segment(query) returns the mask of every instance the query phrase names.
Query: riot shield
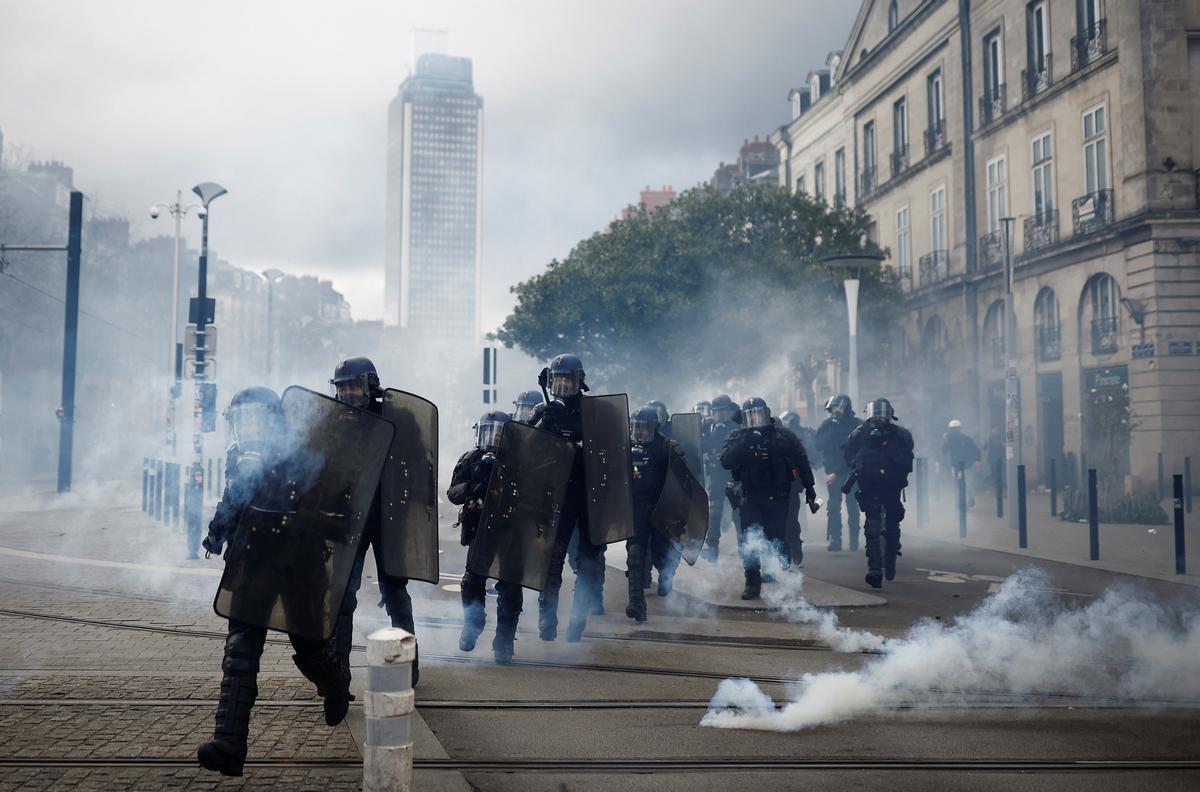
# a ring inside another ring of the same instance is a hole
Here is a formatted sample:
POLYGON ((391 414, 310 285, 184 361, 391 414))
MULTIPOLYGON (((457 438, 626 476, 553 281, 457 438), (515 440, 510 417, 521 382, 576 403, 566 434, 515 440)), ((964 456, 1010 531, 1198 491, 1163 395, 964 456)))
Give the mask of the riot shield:
POLYGON ((687 466, 685 460, 672 453, 668 461, 668 471, 660 498, 651 514, 651 524, 681 545, 683 558, 690 566, 695 564, 703 547, 708 527, 709 504, 707 494, 700 482, 687 466))
POLYGON ((289 387, 281 398, 284 432, 270 466, 255 484, 250 506, 244 511, 226 556, 225 568, 214 603, 215 612, 227 618, 320 640, 332 635, 394 429, 391 422, 303 388, 289 387))
POLYGON ((438 409, 432 402, 401 390, 389 389, 384 392, 382 415, 397 428, 384 467, 381 481, 382 499, 382 543, 384 551, 384 571, 390 575, 437 583, 439 578, 437 491, 438 439, 438 409))
POLYGON ((671 437, 681 447, 685 454, 685 462, 695 478, 702 483, 704 479, 702 452, 702 416, 697 412, 673 414, 671 421, 672 430, 671 437))
POLYGON ((606 544, 628 539, 634 532, 631 477, 628 400, 625 394, 584 397, 580 402, 583 434, 584 474, 590 540, 595 544, 606 544))
POLYGON ((477 534, 468 554, 467 569, 477 574, 537 590, 544 590, 558 530, 560 516, 576 451, 570 443, 557 436, 511 420, 504 425, 484 500, 477 534))

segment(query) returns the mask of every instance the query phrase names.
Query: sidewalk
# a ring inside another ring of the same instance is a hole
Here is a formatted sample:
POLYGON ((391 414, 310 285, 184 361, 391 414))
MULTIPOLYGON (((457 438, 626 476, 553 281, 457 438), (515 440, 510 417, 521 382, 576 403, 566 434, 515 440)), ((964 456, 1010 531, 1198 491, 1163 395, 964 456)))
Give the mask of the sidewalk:
MULTIPOLYGON (((975 507, 968 512, 967 537, 960 539, 953 504, 931 498, 930 519, 920 518, 910 529, 913 535, 972 547, 1009 552, 1020 555, 1200 587, 1200 512, 1186 516, 1185 536, 1187 575, 1175 575, 1174 536, 1173 525, 1099 524, 1099 561, 1089 561, 1089 528, 1087 522, 1068 522, 1050 515, 1049 494, 1031 491, 1027 498, 1027 549, 1019 549, 1017 531, 1008 525, 1010 502, 1005 502, 1005 517, 997 520, 994 497, 988 492, 981 492, 976 495, 975 507)), ((910 488, 907 508, 915 513, 915 501, 910 488)))

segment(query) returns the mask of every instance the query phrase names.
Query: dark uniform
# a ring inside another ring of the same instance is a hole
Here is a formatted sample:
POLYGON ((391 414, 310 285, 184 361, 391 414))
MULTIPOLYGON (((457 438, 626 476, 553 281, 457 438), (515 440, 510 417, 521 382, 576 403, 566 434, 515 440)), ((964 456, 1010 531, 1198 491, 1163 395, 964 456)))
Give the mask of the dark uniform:
MULTIPOLYGON (((470 559, 476 551, 477 531, 481 515, 480 506, 485 495, 495 458, 495 448, 498 441, 498 431, 493 431, 485 438, 485 428, 490 424, 501 425, 508 417, 503 412, 495 411, 487 414, 480 422, 477 446, 461 456, 455 466, 446 496, 450 502, 460 507, 461 545, 468 547, 468 564, 461 583, 461 595, 464 611, 464 623, 459 646, 462 651, 471 652, 486 623, 485 591, 487 577, 470 571, 470 559)), ((496 585, 497 596, 497 627, 492 649, 497 661, 503 663, 511 662, 518 620, 523 606, 523 593, 519 584, 499 580, 496 585)))
MULTIPOLYGON (((712 402, 712 418, 705 423, 702 443, 704 467, 707 479, 707 490, 709 501, 709 527, 703 554, 708 561, 714 562, 718 559, 721 531, 726 518, 724 511, 727 501, 725 494, 727 484, 731 480, 729 471, 721 464, 721 454, 731 432, 737 428, 738 408, 727 395, 717 395, 712 402)), ((736 521, 735 508, 729 504, 729 517, 736 521)))
POLYGON ((894 414, 888 400, 880 399, 868 404, 868 420, 852 432, 846 444, 844 457, 858 486, 857 500, 865 515, 864 534, 868 567, 866 582, 876 589, 882 585, 882 578, 894 580, 896 559, 900 554, 900 525, 905 513, 901 498, 913 467, 914 451, 913 438, 907 430, 894 423, 894 414))
POLYGON ((746 545, 746 534, 751 527, 760 526, 767 541, 773 544, 786 563, 786 523, 790 492, 793 482, 804 488, 806 499, 810 504, 816 501, 813 477, 805 451, 797 436, 771 419, 765 403, 760 397, 746 400, 742 407, 744 427, 730 433, 721 455, 721 462, 741 488, 739 546, 742 552, 746 583, 743 599, 756 599, 760 595, 762 579, 760 557, 746 545))
POLYGON ((954 483, 961 477, 964 481, 964 488, 967 499, 967 505, 973 505, 973 494, 970 481, 966 472, 982 459, 980 448, 971 437, 962 432, 960 423, 953 420, 947 432, 944 436, 941 451, 949 466, 952 475, 950 484, 956 487, 954 483))
MULTIPOLYGON (((198 761, 207 769, 233 776, 241 776, 246 755, 250 713, 257 696, 257 675, 268 629, 230 618, 221 668, 223 672, 213 738, 198 748, 198 761)), ((269 412, 269 420, 278 420, 279 397, 267 388, 250 388, 235 395, 226 414, 235 444, 228 450, 226 464, 226 486, 202 543, 207 553, 221 554, 224 545, 234 546, 242 514, 259 492, 272 490, 265 482, 272 473, 260 453, 250 452, 245 433, 237 430, 238 413, 257 407, 269 412)), ((292 659, 303 675, 315 684, 324 701, 326 723, 331 726, 341 723, 348 709, 350 676, 349 664, 340 662, 333 641, 288 634, 295 653, 292 659)))
POLYGON ((854 413, 850 399, 843 394, 831 398, 826 408, 831 414, 819 427, 816 434, 816 445, 823 460, 826 473, 836 475, 835 479, 827 484, 828 499, 827 504, 828 550, 835 552, 842 550, 842 505, 844 499, 848 518, 848 534, 850 550, 857 550, 860 519, 858 504, 854 498, 844 496, 841 488, 851 473, 844 460, 844 446, 849 436, 862 422, 854 413))
MULTIPOLYGON (((803 542, 800 518, 803 505, 803 494, 800 487, 793 486, 790 491, 785 535, 791 563, 797 565, 803 564, 803 542)), ((820 464, 814 456, 815 431, 802 425, 797 413, 786 411, 779 416, 779 423, 796 435, 809 458, 810 468, 820 464)))
POLYGON ((627 542, 627 569, 629 600, 626 615, 640 622, 647 621, 644 591, 646 573, 650 561, 656 558, 662 559, 659 582, 659 593, 664 596, 670 591, 672 578, 680 556, 679 545, 663 532, 654 528, 651 523, 651 515, 661 496, 668 471, 668 463, 671 453, 683 457, 681 448, 663 435, 653 407, 646 406, 638 410, 631 420, 631 442, 632 487, 635 527, 635 533, 627 542))

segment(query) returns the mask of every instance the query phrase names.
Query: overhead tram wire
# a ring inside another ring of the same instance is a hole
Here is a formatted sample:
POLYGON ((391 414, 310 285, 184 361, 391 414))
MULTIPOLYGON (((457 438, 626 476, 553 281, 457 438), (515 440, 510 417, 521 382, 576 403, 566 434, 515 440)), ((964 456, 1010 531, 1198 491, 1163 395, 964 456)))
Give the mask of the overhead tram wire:
MULTIPOLYGON (((153 343, 150 339, 124 327, 118 325, 108 320, 79 308, 80 315, 85 316, 109 327, 139 340, 153 343)), ((21 279, 4 269, 0 273, 58 303, 65 305, 65 300, 35 285, 21 279)))

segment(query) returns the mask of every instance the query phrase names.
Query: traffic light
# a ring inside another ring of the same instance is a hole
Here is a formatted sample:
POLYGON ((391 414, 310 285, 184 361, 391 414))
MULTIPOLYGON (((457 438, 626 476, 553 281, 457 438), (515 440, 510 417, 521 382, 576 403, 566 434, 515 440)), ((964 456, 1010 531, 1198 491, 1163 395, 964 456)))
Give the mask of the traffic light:
POLYGON ((201 432, 206 433, 216 432, 217 403, 217 383, 200 383, 201 409, 201 432))

